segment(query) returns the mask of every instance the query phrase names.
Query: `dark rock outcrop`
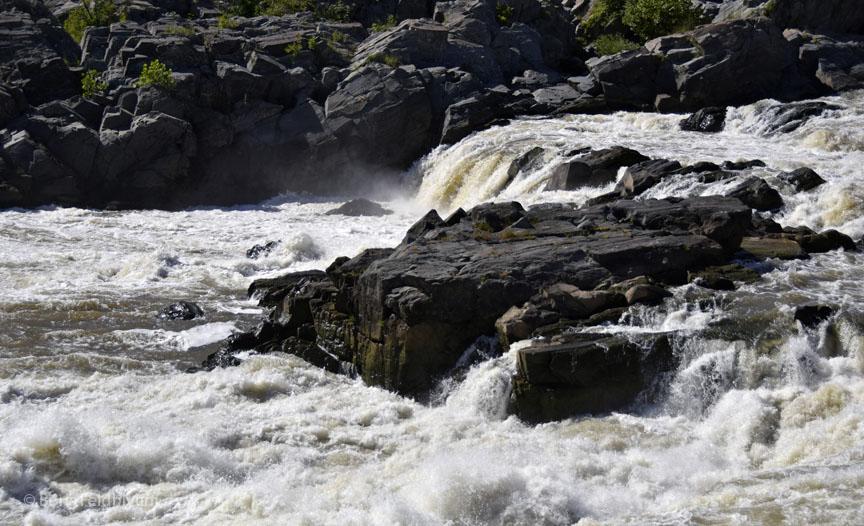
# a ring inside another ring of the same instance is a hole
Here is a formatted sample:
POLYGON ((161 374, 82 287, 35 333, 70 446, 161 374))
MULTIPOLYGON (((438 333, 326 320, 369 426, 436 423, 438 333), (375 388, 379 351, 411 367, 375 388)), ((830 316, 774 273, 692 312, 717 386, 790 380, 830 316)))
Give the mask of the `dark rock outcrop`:
MULTIPOLYGON (((128 20, 105 27, 90 27, 76 45, 59 25, 72 6, 58 2, 50 3, 53 14, 38 0, 14 0, 3 3, 0 45, 0 135, 3 142, 0 202, 4 206, 35 206, 52 203, 103 208, 181 207, 193 204, 230 204, 259 201, 286 190, 325 193, 355 191, 358 179, 378 178, 388 182, 440 143, 453 143, 473 132, 520 115, 550 115, 628 108, 686 111, 751 102, 764 96, 783 100, 864 86, 864 41, 846 34, 814 35, 791 29, 784 35, 768 18, 731 20, 652 40, 638 50, 591 59, 576 39, 575 22, 563 4, 519 0, 507 21, 496 18, 496 4, 485 0, 350 2, 351 23, 319 20, 309 13, 234 19, 221 27, 213 3, 136 1, 124 7, 128 20), (155 58, 173 70, 173 89, 137 85, 140 71, 155 58), (99 73, 106 87, 84 99, 76 96, 85 69, 99 73), (385 31, 371 31, 371 24, 392 16, 399 22, 385 31)), ((779 4, 776 19, 786 26, 803 12, 808 18, 800 26, 855 31, 856 10, 835 2, 817 16, 813 2, 798 4, 779 4)), ((814 105, 797 107, 777 129, 784 132, 827 108, 814 105)), ((566 188, 576 167, 557 177, 566 188)), ((695 127, 707 130, 707 115, 695 127)))
MULTIPOLYGON (((86 29, 80 50, 41 3, 19 0, 2 4, 4 38, 0 44, 0 122, 6 168, 0 172, 3 205, 33 206, 50 203, 116 208, 149 207, 175 208, 195 204, 230 204, 260 200, 286 190, 326 193, 353 191, 358 179, 378 178, 388 182, 441 141, 454 141, 501 118, 548 110, 524 90, 517 93, 507 86, 511 78, 529 75, 539 90, 569 75, 586 73, 573 54, 581 51, 562 8, 528 0, 522 2, 511 26, 497 23, 494 3, 460 0, 440 4, 435 20, 409 18, 433 15, 433 4, 418 2, 353 2, 350 15, 360 22, 332 22, 301 13, 278 17, 232 18, 231 27, 220 27, 212 4, 137 2, 127 7, 127 22, 86 29), (173 70, 173 89, 137 86, 143 65, 157 59, 173 70), (76 97, 83 69, 96 70, 107 87, 85 99, 76 97), (370 34, 369 25, 393 15, 401 21, 396 27, 370 34), (578 67, 558 74, 556 68, 574 64, 578 67), (82 68, 68 67, 80 60, 82 68)), ((69 8, 56 4, 55 11, 65 17, 69 8)))
POLYGON ((864 59, 864 37, 832 34, 812 36, 808 38, 801 38, 801 46, 799 50, 800 62, 800 68, 805 74, 814 76, 823 87, 832 91, 839 91, 864 88, 864 68, 860 67, 864 59))
POLYGON ((773 105, 764 110, 763 118, 769 122, 764 129, 764 133, 768 134, 781 133, 788 133, 793 131, 805 124, 808 120, 821 115, 827 111, 838 110, 842 109, 837 106, 818 101, 810 101, 806 102, 795 102, 784 104, 773 105))

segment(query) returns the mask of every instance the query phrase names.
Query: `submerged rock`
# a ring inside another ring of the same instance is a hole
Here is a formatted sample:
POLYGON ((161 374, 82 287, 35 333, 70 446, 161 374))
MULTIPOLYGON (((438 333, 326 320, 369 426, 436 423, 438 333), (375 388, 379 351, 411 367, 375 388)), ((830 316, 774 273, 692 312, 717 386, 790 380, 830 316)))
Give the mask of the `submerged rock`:
POLYGON ((265 257, 271 253, 273 249, 277 248, 281 243, 281 241, 269 241, 263 244, 257 244, 253 246, 253 247, 246 251, 246 257, 250 259, 257 259, 261 257, 265 257))
POLYGON ((727 196, 739 199, 747 205, 756 210, 765 211, 778 209, 784 206, 784 202, 779 192, 762 179, 758 177, 750 177, 735 187, 727 193, 727 196))
POLYGON ((799 192, 808 191, 825 183, 825 180, 813 170, 807 167, 802 167, 790 172, 784 172, 778 175, 779 179, 793 186, 799 192))
POLYGON ((701 109, 680 121, 680 129, 687 131, 696 131, 706 133, 712 133, 722 131, 725 125, 726 111, 726 107, 710 107, 701 109))
POLYGON ((810 328, 814 328, 824 321, 830 318, 835 312, 834 308, 826 305, 807 305, 803 306, 800 306, 795 309, 794 318, 796 321, 800 321, 804 327, 810 328))
POLYGON ((635 341, 619 336, 575 334, 537 342, 517 353, 517 372, 511 399, 514 411, 521 419, 531 422, 542 422, 586 414, 593 414, 619 410, 634 402, 637 397, 659 373, 674 368, 675 360, 668 338, 664 335, 654 336, 635 341))
POLYGON ((806 102, 796 102, 771 106, 764 110, 764 118, 769 122, 764 129, 765 133, 789 133, 799 128, 805 124, 811 119, 821 115, 826 111, 843 109, 841 107, 818 101, 810 101, 806 102))
POLYGON ((392 214, 393 211, 386 209, 379 204, 364 198, 359 198, 347 202, 337 208, 325 212, 325 215, 365 216, 374 216, 378 217, 392 214))
POLYGON ((791 259, 798 259, 808 256, 799 243, 792 239, 784 237, 777 236, 775 237, 745 237, 741 243, 741 249, 760 259, 768 258, 791 259))
POLYGON ((198 304, 192 302, 182 301, 170 305, 163 309, 157 316, 157 318, 165 320, 191 320, 203 316, 204 312, 198 304))
POLYGON ((607 149, 592 151, 583 155, 556 168, 546 185, 546 190, 571 190, 585 186, 600 186, 614 181, 619 168, 628 166, 648 160, 647 157, 632 149, 617 146, 607 149))

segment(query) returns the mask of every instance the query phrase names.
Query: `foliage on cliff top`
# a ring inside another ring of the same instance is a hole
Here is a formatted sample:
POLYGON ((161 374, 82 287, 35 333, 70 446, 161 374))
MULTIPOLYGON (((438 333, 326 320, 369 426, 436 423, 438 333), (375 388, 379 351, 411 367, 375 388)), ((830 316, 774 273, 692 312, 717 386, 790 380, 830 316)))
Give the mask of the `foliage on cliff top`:
POLYGON ((645 41, 661 36, 691 29, 703 22, 704 12, 689 0, 628 0, 623 12, 622 20, 634 33, 645 41))
POLYGON ((589 14, 582 23, 585 31, 590 34, 597 34, 597 29, 607 26, 617 18, 632 34, 643 42, 661 36, 672 33, 686 31, 704 22, 704 12, 693 4, 691 0, 598 0, 589 14))
POLYGON ((80 4, 71 11, 63 24, 64 29, 76 42, 80 42, 87 27, 96 26, 98 27, 110 25, 112 23, 125 20, 125 13, 120 12, 110 0, 81 0, 80 4))
POLYGON ((340 0, 333 1, 311 0, 228 0, 228 13, 235 16, 250 17, 263 15, 280 16, 287 14, 305 12, 311 13, 315 19, 325 19, 334 21, 345 22, 349 21, 350 8, 340 0))
POLYGON ((615 54, 623 51, 627 51, 637 49, 640 45, 617 33, 615 34, 605 34, 598 37, 594 42, 595 50, 597 55, 602 56, 615 54))

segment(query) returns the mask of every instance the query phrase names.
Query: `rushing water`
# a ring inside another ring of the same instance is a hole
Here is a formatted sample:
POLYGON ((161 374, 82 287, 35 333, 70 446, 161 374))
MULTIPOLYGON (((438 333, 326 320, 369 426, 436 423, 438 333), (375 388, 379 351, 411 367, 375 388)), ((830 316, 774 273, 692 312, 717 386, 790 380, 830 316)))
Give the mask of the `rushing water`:
MULTIPOLYGON (((864 506, 864 254, 835 252, 796 262, 768 262, 762 281, 733 292, 713 293, 684 285, 660 308, 633 308, 619 324, 590 330, 623 333, 673 331, 681 368, 658 382, 659 404, 637 404, 625 413, 527 427, 506 411, 516 348, 474 366, 463 380, 442 386, 440 400, 429 406, 319 370, 289 355, 249 356, 239 367, 189 374, 182 371, 213 350, 216 341, 255 323, 261 312, 244 294, 252 279, 325 266, 338 255, 351 255, 368 246, 395 246, 411 223, 432 205, 444 211, 490 199, 517 199, 527 204, 548 201, 580 201, 609 188, 544 193, 543 178, 574 149, 618 144, 684 163, 760 158, 769 166, 745 172, 763 176, 783 193, 788 209, 776 219, 784 224, 838 229, 858 239, 864 234, 864 92, 829 100, 840 107, 788 134, 767 134, 771 101, 729 110, 728 129, 717 136, 679 132, 675 116, 627 113, 520 121, 473 135, 459 144, 433 152, 410 174, 418 197, 384 204, 396 213, 380 219, 322 215, 337 204, 308 196, 283 196, 254 207, 163 212, 101 212, 72 209, 0 212, 0 524, 63 525, 96 524, 495 525, 636 524, 861 524, 864 506), (829 183, 799 196, 775 177, 779 171, 806 165, 816 169, 829 183), (829 303, 839 310, 831 321, 809 331, 792 321, 795 306, 813 302, 829 303), (158 321, 154 314, 176 300, 196 300, 206 312, 200 321, 158 321), (545 161, 508 182, 509 162, 537 145, 546 148, 545 161), (271 240, 283 241, 269 256, 253 261, 244 256, 248 247, 271 240)), ((680 177, 652 189, 650 197, 723 191, 680 177)))

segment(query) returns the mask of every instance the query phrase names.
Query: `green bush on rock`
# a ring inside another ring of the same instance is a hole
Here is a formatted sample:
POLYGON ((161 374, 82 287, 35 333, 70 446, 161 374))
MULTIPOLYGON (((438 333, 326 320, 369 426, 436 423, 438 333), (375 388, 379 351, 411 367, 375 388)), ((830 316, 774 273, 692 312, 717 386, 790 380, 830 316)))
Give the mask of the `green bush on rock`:
POLYGON ((635 34, 645 41, 661 36, 673 33, 686 31, 693 28, 703 21, 704 13, 700 8, 694 6, 690 0, 629 0, 624 8, 622 20, 635 34))
POLYGON ((609 50, 614 41, 621 45, 626 37, 637 38, 642 42, 667 34, 689 30, 704 21, 704 12, 693 4, 691 0, 598 0, 587 17, 583 21, 579 32, 586 36, 595 35, 618 19, 630 33, 617 40, 615 34, 608 36, 602 44, 609 50))
POLYGON ((617 33, 615 34, 603 34, 594 41, 595 51, 598 56, 612 55, 620 52, 634 50, 640 45, 617 33))
POLYGON ((87 27, 96 26, 98 27, 110 25, 112 23, 125 20, 125 13, 119 12, 114 4, 109 0, 82 0, 79 6, 74 8, 69 14, 63 24, 64 29, 76 42, 80 42, 87 27))
POLYGON ((510 25, 510 24, 515 13, 515 11, 513 7, 509 5, 500 3, 495 6, 496 19, 500 26, 510 25))
POLYGON ((81 90, 82 96, 86 98, 91 98, 96 94, 102 92, 108 88, 108 84, 102 80, 102 74, 95 70, 88 70, 83 76, 81 90))
POLYGON ((323 19, 340 22, 348 22, 350 15, 350 7, 346 5, 340 0, 335 1, 307 0, 228 0, 227 12, 234 16, 251 17, 262 15, 279 16, 293 13, 310 12, 315 19, 323 19))
POLYGON ((388 30, 394 27, 398 24, 398 20, 395 16, 391 14, 385 19, 383 19, 377 22, 373 22, 370 28, 373 32, 379 32, 388 30))
POLYGON ((151 85, 169 89, 174 87, 174 81, 171 75, 173 72, 157 59, 155 59, 144 66, 141 74, 137 83, 139 87, 144 86, 151 85))

